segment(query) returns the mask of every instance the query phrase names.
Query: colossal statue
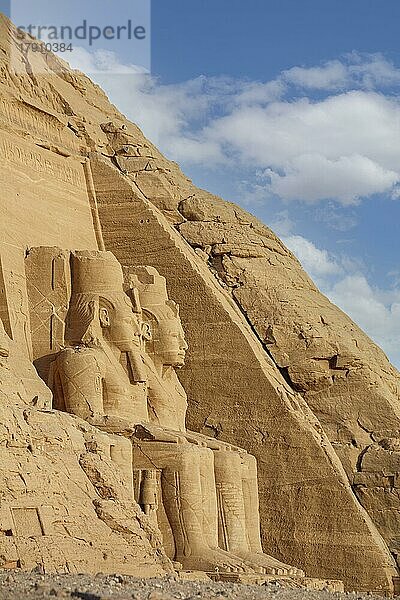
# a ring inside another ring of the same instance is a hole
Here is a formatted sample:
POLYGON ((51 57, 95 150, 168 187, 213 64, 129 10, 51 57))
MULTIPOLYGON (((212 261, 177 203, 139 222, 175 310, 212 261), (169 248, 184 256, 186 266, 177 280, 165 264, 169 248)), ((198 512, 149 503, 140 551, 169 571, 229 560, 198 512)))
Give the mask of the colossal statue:
MULTIPOLYGON (((66 329, 67 347, 59 353, 51 369, 56 408, 74 413, 107 432, 130 438, 132 443, 136 499, 150 518, 157 519, 171 557, 188 569, 207 571, 240 571, 298 575, 302 572, 262 553, 258 515, 257 472, 255 459, 243 450, 197 433, 186 431, 185 420, 187 400, 174 368, 183 366, 187 348, 177 306, 168 299, 165 281, 154 269, 143 267, 128 271, 124 290, 122 268, 110 252, 88 251, 72 253, 72 291, 66 329)), ((125 471, 133 466, 124 464, 121 458, 121 466, 125 471)))

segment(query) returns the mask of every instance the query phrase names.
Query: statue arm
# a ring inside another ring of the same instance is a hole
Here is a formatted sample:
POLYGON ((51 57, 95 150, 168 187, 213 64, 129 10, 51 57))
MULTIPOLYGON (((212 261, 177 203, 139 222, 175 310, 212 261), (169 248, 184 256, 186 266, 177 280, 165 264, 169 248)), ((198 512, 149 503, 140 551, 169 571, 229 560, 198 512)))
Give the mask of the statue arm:
POLYGON ((180 432, 160 427, 151 423, 143 422, 136 425, 134 432, 135 437, 142 440, 151 441, 163 442, 178 443, 187 443, 187 439, 185 435, 180 432))
POLYGON ((232 444, 219 439, 207 436, 198 432, 194 432, 187 429, 185 434, 187 441, 194 443, 205 446, 213 450, 219 450, 232 451, 237 452, 243 456, 247 454, 246 450, 232 444))
POLYGON ((57 368, 60 385, 66 411, 92 422, 97 419, 101 419, 104 415, 103 400, 102 377, 102 371, 101 366, 96 358, 90 351, 70 349, 61 352, 57 360, 57 368))

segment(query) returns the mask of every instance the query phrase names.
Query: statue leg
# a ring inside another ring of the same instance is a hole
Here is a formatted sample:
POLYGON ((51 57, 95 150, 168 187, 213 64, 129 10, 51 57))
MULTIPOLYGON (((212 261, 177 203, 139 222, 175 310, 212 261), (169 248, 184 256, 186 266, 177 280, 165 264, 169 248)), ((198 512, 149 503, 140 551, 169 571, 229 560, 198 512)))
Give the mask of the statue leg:
POLYGON ((198 453, 193 451, 193 447, 189 446, 184 448, 176 450, 175 460, 168 461, 163 465, 161 482, 162 486, 162 497, 166 513, 174 534, 176 549, 176 560, 183 563, 186 557, 200 555, 206 542, 203 530, 203 512, 199 457, 198 453))
MULTIPOLYGON (((225 561, 228 555, 230 561, 234 556, 238 562, 242 564, 242 559, 233 551, 231 552, 221 548, 219 544, 218 511, 217 491, 215 482, 214 453, 204 447, 199 449, 201 457, 200 460, 200 468, 202 488, 202 494, 204 511, 203 516, 203 530, 209 547, 218 552, 225 561)), ((266 572, 263 568, 256 565, 251 565, 252 570, 262 573, 266 572)))
POLYGON ((130 441, 122 436, 112 435, 108 435, 110 442, 110 459, 117 464, 123 474, 126 486, 130 496, 134 498, 133 487, 132 456, 132 447, 130 441))
POLYGON ((213 474, 213 455, 211 450, 188 444, 178 444, 140 441, 134 447, 134 468, 154 468, 161 469, 162 502, 173 533, 176 551, 175 560, 179 562, 188 570, 215 571, 227 572, 238 571, 252 571, 241 558, 230 554, 210 545, 217 542, 213 526, 216 531, 216 519, 215 515, 216 499, 215 484, 213 474))
POLYGON ((249 542, 250 550, 254 552, 262 552, 262 548, 260 530, 259 505, 257 474, 257 466, 255 457, 247 454, 242 456, 242 483, 245 509, 246 529, 249 542))
POLYGON ((260 531, 259 508, 257 470, 257 463, 255 457, 246 453, 242 455, 242 483, 245 509, 246 529, 250 552, 248 555, 248 559, 251 563, 260 565, 266 568, 270 567, 275 568, 289 575, 304 576, 304 572, 299 569, 283 563, 274 558, 263 553, 260 531))
POLYGON ((213 452, 207 448, 199 447, 198 450, 200 458, 200 475, 203 511, 203 530, 207 545, 211 548, 218 549, 218 521, 217 502, 214 472, 214 459, 213 452))
POLYGON ((225 450, 215 450, 214 454, 216 489, 217 487, 218 515, 218 530, 219 546, 225 550, 236 554, 245 555, 249 550, 248 541, 246 535, 246 525, 245 510, 242 486, 242 463, 240 455, 238 453, 225 450))
POLYGON ((297 570, 277 560, 262 553, 259 528, 258 506, 258 495, 255 459, 244 453, 226 450, 215 450, 214 454, 219 518, 218 517, 219 541, 220 547, 241 558, 254 569, 261 569, 268 574, 284 575, 297 574, 297 570), (251 468, 248 474, 247 467, 251 468), (259 549, 253 551, 253 547, 259 549), (242 478, 244 472, 246 477, 242 478))

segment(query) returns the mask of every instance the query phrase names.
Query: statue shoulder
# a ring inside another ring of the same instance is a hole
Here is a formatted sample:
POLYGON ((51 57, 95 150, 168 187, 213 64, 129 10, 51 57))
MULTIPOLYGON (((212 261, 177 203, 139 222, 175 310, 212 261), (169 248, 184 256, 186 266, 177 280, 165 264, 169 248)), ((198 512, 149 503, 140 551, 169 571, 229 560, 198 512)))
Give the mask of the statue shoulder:
POLYGON ((55 361, 58 369, 64 372, 73 373, 79 371, 85 370, 101 372, 105 369, 105 359, 104 354, 101 349, 81 347, 76 347, 74 348, 66 348, 59 352, 55 361))

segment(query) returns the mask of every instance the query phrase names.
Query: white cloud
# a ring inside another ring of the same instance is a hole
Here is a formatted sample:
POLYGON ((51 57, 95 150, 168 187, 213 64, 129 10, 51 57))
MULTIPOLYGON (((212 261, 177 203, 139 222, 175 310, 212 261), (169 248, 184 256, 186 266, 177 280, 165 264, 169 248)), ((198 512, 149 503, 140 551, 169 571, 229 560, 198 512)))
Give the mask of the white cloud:
POLYGON ((338 281, 330 290, 326 290, 328 297, 343 310, 377 343, 383 348, 395 364, 400 365, 400 349, 399 345, 400 333, 400 290, 382 290, 372 287, 363 274, 351 274, 338 281))
POLYGON ((339 274, 342 270, 336 259, 329 254, 326 250, 317 248, 312 242, 299 235, 291 235, 289 236, 283 236, 282 240, 287 247, 296 255, 309 275, 316 280, 320 280, 328 276, 339 274))
POLYGON ((400 170, 400 102, 398 98, 373 91, 377 86, 400 85, 400 71, 379 55, 353 55, 314 67, 295 67, 284 72, 276 79, 265 82, 240 80, 229 77, 202 77, 172 85, 163 85, 154 77, 137 72, 134 65, 120 65, 115 55, 99 51, 92 55, 82 49, 75 56, 74 65, 87 72, 98 73, 96 80, 105 88, 112 100, 124 113, 141 127, 146 135, 164 152, 183 166, 198 165, 207 168, 224 166, 254 174, 258 170, 270 176, 256 181, 253 198, 262 201, 275 195, 287 201, 295 199, 314 203, 327 198, 348 206, 378 192, 399 196, 400 170), (326 92, 317 101, 304 96, 304 91, 316 90, 326 92), (113 73, 128 74, 123 80, 113 73))
POLYGON ((273 101, 279 100, 284 94, 287 87, 283 80, 277 79, 279 80, 273 80, 266 83, 246 81, 242 82, 243 89, 239 91, 235 99, 235 105, 265 105, 273 101))
MULTIPOLYGON (((132 64, 125 64, 121 62, 115 52, 102 49, 98 49, 91 52, 82 47, 74 46, 73 51, 68 54, 68 63, 73 69, 77 69, 90 76, 107 73, 129 75, 142 74, 147 72, 145 68, 132 64)), ((66 58, 66 52, 57 52, 58 56, 65 61, 66 58)))
POLYGON ((289 235, 281 238, 287 246, 298 258, 307 272, 332 302, 338 306, 346 313, 384 350, 395 365, 400 368, 400 288, 384 289, 371 285, 360 269, 363 265, 345 256, 335 256, 323 249, 318 248, 310 241, 299 235, 289 235))
POLYGON ((283 72, 281 78, 289 84, 308 89, 337 91, 352 88, 359 88, 372 89, 379 87, 398 85, 400 81, 400 71, 380 54, 368 55, 361 55, 357 53, 348 54, 346 61, 333 60, 325 62, 323 65, 314 67, 294 67, 283 72))
POLYGON ((284 210, 279 212, 275 215, 275 219, 269 225, 272 230, 279 236, 283 239, 285 237, 286 239, 292 234, 295 224, 293 220, 290 216, 288 210, 284 210))
POLYGON ((204 124, 213 119, 212 115, 225 109, 232 104, 240 92, 238 86, 242 89, 237 81, 226 78, 210 78, 201 77, 176 85, 162 85, 156 78, 146 75, 139 75, 123 78, 109 74, 99 74, 95 80, 103 87, 111 99, 125 115, 141 127, 147 137, 172 159, 185 164, 192 163, 210 166, 227 162, 228 158, 219 142, 204 138, 201 133, 204 124))
POLYGON ((338 60, 326 62, 323 66, 305 68, 303 67, 295 67, 283 72, 282 79, 288 83, 302 87, 307 88, 328 90, 343 89, 349 80, 349 75, 347 66, 338 60))
POLYGON ((346 205, 357 204, 361 198, 376 193, 392 190, 394 185, 400 181, 400 175, 393 171, 385 169, 365 156, 355 155, 330 159, 318 154, 299 155, 292 160, 283 176, 271 170, 267 171, 270 178, 270 188, 273 193, 285 200, 303 199, 309 202, 314 202, 323 199, 335 199, 346 205))
POLYGON ((315 102, 303 98, 290 102, 274 102, 265 107, 244 107, 236 109, 232 113, 213 122, 207 130, 207 138, 220 145, 245 166, 265 167, 271 177, 270 191, 281 194, 288 199, 295 197, 308 201, 331 198, 347 203, 355 202, 359 196, 367 196, 379 192, 390 192, 400 177, 398 157, 400 152, 400 101, 372 92, 353 91, 337 95, 315 102), (345 184, 350 186, 348 193, 344 188, 345 184), (346 182, 340 180, 345 174, 346 182))

